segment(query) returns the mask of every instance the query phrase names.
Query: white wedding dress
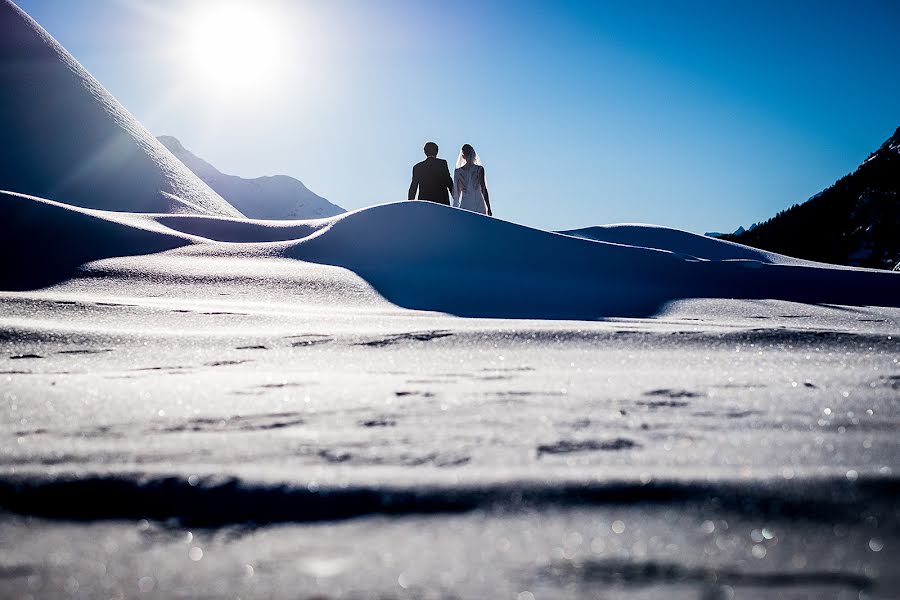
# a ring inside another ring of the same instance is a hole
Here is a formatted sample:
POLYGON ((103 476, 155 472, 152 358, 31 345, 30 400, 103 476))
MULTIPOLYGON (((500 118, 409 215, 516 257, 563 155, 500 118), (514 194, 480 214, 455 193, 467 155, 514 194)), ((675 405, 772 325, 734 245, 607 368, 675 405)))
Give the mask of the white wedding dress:
POLYGON ((487 209, 483 194, 481 185, 483 166, 477 164, 473 164, 457 168, 454 173, 453 206, 482 214, 487 214, 487 209))

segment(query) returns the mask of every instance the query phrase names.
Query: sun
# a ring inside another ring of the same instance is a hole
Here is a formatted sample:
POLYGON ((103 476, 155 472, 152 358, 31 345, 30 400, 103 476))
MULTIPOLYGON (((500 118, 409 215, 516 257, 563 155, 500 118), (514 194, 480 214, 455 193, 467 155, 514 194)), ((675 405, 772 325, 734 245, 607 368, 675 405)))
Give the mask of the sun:
POLYGON ((203 8, 188 18, 185 36, 184 58, 191 77, 197 79, 199 84, 211 86, 218 91, 246 96, 271 87, 284 67, 286 50, 282 33, 277 18, 263 10, 264 2, 242 3, 204 3, 203 8))

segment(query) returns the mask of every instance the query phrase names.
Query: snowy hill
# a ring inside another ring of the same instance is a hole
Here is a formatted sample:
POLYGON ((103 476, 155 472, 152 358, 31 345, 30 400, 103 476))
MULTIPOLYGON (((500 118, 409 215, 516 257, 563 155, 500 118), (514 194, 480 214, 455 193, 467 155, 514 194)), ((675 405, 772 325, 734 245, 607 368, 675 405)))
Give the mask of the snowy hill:
POLYGON ((333 204, 309 190, 303 183, 292 177, 281 175, 248 179, 222 173, 209 163, 190 152, 173 136, 159 136, 158 140, 197 176, 248 217, 259 219, 312 219, 330 217, 345 212, 342 208, 333 204))
POLYGON ((17 271, 0 271, 0 286, 15 289, 37 288, 75 273, 86 262, 102 258, 153 253, 190 245, 209 255, 239 257, 265 256, 342 267, 356 273, 389 302, 407 308, 445 312, 465 316, 592 319, 611 316, 645 316, 654 314, 667 303, 681 298, 765 298, 807 302, 864 305, 896 305, 900 300, 900 279, 895 274, 810 263, 664 227, 624 226, 586 230, 603 241, 542 231, 432 203, 402 202, 381 205, 305 223, 174 215, 133 215, 82 209, 33 197, 0 193, 0 252, 12 258, 8 265, 28 265, 17 271))
MULTIPOLYGON (((779 569, 761 589, 776 598, 784 586, 806 598, 835 589, 837 560, 892 573, 897 546, 897 392, 900 309, 871 306, 900 304, 900 274, 813 264, 661 227, 613 226, 555 234, 428 202, 398 202, 305 222, 96 211, 11 193, 0 193, 0 257, 0 338, 0 540, 6 563, 0 598, 26 598, 39 572, 43 598, 71 598, 77 575, 80 598, 104 597, 156 576, 148 597, 220 597, 225 585, 249 598, 293 599, 305 588, 326 598, 478 598, 595 598, 624 577, 665 577, 662 582, 627 584, 654 597, 706 597, 714 570, 697 568, 698 593, 688 596, 681 577, 719 539, 728 540, 726 563, 742 565, 757 547, 752 569, 779 569), (537 580, 559 567, 561 542, 576 560, 597 561, 598 549, 630 557, 607 566, 574 562, 576 569, 607 569, 588 586, 565 579, 522 596, 522 573, 537 580), (809 595, 781 565, 793 555, 814 560, 809 595), (761 523, 773 532, 769 566, 760 559, 761 523), (572 542, 574 530, 617 546, 572 542), (416 581, 398 596, 398 569, 416 581), (721 539, 705 523, 729 529, 721 539), (528 318, 464 319, 452 315, 528 318)), ((852 585, 896 598, 900 583, 850 579, 852 585)))
POLYGON ((596 241, 664 250, 688 258, 711 260, 729 260, 740 259, 753 260, 770 263, 789 262, 793 259, 731 242, 711 239, 708 233, 703 236, 684 231, 660 226, 643 224, 616 224, 557 232, 562 234, 596 241))
POLYGON ((900 176, 900 127, 896 132, 862 163, 855 172, 840 179, 833 185, 802 204, 794 206, 780 213, 768 221, 746 231, 724 236, 725 239, 787 255, 828 263, 884 269, 890 269, 900 263, 900 176))
POLYGON ((44 197, 83 207, 132 212, 175 212, 241 216, 238 212, 179 162, 51 36, 9 0, 0 0, 0 156, 0 189, 44 197))

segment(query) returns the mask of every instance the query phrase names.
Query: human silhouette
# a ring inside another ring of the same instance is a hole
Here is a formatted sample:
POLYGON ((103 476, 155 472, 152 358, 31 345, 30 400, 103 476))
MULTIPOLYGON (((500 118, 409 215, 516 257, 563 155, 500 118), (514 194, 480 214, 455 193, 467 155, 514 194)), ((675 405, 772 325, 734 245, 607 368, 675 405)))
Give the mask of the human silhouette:
POLYGON ((450 206, 450 196, 453 190, 453 181, 450 176, 447 160, 436 158, 439 150, 437 143, 427 142, 424 146, 424 152, 427 158, 413 167, 412 180, 408 194, 408 200, 414 200, 418 190, 418 199, 450 206))
POLYGON ((492 212, 486 182, 484 168, 472 145, 466 144, 462 146, 454 176, 453 206, 475 212, 492 216, 492 212))

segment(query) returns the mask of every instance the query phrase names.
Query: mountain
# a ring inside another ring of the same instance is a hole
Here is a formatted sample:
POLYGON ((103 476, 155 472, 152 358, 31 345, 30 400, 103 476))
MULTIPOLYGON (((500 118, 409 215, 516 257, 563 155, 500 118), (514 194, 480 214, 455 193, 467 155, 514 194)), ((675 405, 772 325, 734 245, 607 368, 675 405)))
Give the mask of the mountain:
POLYGON ((724 235, 723 239, 778 253, 820 262, 883 269, 900 268, 900 127, 852 173, 838 180, 835 184, 799 205, 795 205, 756 227, 740 234, 724 235))
POLYGON ((0 189, 54 200, 81 207, 117 211, 164 213, 193 213, 224 216, 241 216, 238 212, 177 160, 67 51, 38 24, 9 0, 0 0, 0 171, 0 189))
POLYGON ((750 226, 750 228, 746 230, 743 226, 739 226, 733 233, 729 234, 721 232, 705 232, 704 235, 708 237, 717 238, 721 238, 729 235, 733 236, 737 236, 742 234, 748 231, 751 231, 756 228, 758 224, 755 223, 750 226))
POLYGON ((203 181, 248 217, 256 219, 312 219, 329 217, 344 213, 344 209, 333 204, 309 190, 302 182, 289 176, 279 175, 247 179, 222 173, 209 163, 191 153, 173 136, 159 136, 158 140, 176 157, 203 181))

